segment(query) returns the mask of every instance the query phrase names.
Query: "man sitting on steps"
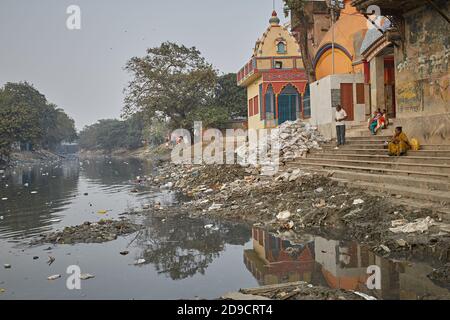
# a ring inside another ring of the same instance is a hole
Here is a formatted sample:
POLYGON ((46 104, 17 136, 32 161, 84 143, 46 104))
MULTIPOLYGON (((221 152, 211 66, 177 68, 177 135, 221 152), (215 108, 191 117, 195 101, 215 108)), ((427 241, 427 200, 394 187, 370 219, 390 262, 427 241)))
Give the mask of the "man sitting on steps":
POLYGON ((345 125, 345 121, 348 117, 346 112, 342 107, 341 105, 337 105, 336 108, 336 113, 335 118, 336 124, 337 144, 336 148, 334 149, 339 149, 340 144, 341 145, 345 145, 345 133, 346 129, 345 125))

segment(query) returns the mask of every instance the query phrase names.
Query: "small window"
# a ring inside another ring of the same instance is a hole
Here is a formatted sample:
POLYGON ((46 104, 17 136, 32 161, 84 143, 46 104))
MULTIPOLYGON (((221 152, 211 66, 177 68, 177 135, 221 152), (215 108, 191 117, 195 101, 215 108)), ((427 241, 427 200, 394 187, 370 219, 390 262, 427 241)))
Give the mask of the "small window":
POLYGON ((286 53, 286 44, 283 42, 279 42, 277 45, 277 53, 283 54, 286 53))
POLYGON ((282 69, 283 65, 284 64, 280 61, 275 61, 274 66, 275 69, 282 69))

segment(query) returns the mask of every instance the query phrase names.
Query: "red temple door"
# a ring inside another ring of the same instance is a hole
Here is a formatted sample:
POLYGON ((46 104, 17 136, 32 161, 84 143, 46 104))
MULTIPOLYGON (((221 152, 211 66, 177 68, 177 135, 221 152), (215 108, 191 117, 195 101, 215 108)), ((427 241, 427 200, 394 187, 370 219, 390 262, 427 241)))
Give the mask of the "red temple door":
POLYGON ((341 94, 341 105, 346 112, 348 116, 347 122, 348 121, 354 121, 354 113, 353 92, 353 84, 351 83, 342 83, 340 84, 341 94))

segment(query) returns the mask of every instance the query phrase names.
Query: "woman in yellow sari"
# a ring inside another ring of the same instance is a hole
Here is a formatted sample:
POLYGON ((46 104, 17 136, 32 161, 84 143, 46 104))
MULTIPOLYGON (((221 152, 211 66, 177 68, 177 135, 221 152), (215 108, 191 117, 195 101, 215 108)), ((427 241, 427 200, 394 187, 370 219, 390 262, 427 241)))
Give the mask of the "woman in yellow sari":
POLYGON ((391 141, 389 142, 388 147, 389 155, 392 156, 398 156, 405 155, 410 148, 411 150, 411 145, 406 135, 402 130, 402 127, 398 127, 395 129, 395 133, 391 141))

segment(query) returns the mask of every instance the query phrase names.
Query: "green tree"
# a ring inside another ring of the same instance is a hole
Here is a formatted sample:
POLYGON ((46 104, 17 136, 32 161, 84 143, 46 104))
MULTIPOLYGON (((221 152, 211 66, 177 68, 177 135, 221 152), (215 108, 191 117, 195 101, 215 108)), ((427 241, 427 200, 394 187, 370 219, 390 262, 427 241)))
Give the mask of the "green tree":
POLYGON ((180 128, 193 129, 193 115, 202 114, 206 112, 212 103, 216 86, 217 73, 213 68, 201 55, 195 47, 190 48, 170 42, 165 42, 159 47, 148 49, 145 57, 140 58, 134 57, 126 64, 126 70, 132 74, 133 78, 125 90, 126 96, 125 100, 124 115, 129 116, 137 112, 144 112, 147 119, 158 118, 164 121, 168 118, 168 123, 171 128, 180 128))
POLYGON ((246 89, 238 86, 235 73, 230 73, 222 75, 218 78, 217 83, 215 90, 214 105, 226 111, 227 117, 233 119, 247 116, 247 96, 246 89))
POLYGON ((44 95, 42 94, 31 85, 26 82, 19 83, 8 83, 2 88, 0 88, 0 153, 2 157, 8 157, 11 151, 12 144, 16 142, 28 142, 46 148, 53 148, 63 140, 73 140, 76 135, 74 121, 67 116, 62 109, 59 109, 53 104, 48 103, 44 95))

